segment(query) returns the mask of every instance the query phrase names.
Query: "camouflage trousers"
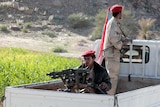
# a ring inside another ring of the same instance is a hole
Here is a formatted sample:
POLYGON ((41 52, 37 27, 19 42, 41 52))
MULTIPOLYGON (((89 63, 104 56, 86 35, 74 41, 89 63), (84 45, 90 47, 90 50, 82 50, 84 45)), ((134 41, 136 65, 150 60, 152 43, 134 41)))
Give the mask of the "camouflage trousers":
POLYGON ((105 65, 107 70, 108 68, 109 72, 110 79, 112 86, 112 88, 107 92, 109 95, 113 95, 116 94, 116 91, 118 83, 119 72, 120 66, 120 61, 119 60, 114 58, 115 57, 105 57, 105 65))

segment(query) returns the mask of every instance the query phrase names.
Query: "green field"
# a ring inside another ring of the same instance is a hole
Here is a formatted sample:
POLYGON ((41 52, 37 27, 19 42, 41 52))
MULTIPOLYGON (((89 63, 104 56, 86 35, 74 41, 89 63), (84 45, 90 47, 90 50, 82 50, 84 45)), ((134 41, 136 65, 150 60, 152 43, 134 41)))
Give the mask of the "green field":
POLYGON ((51 78, 45 75, 48 73, 52 71, 59 71, 64 69, 78 67, 76 66, 80 65, 80 60, 73 58, 68 58, 57 56, 53 54, 43 53, 34 52, 19 48, 0 48, 0 96, 1 98, 4 94, 4 90, 6 86, 12 86, 16 85, 32 83, 46 81, 51 80, 51 78))

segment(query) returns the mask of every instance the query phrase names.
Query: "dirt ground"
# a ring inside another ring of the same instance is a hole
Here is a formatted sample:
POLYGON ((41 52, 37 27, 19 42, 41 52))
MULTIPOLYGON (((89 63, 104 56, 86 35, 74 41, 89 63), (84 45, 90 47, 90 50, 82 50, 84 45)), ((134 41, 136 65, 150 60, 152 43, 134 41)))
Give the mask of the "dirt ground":
POLYGON ((30 50, 41 52, 53 52, 53 49, 57 47, 61 47, 67 50, 69 52, 63 53, 55 53, 63 56, 76 57, 80 56, 82 52, 88 49, 91 49, 93 45, 93 41, 88 40, 88 39, 89 38, 78 35, 74 34, 74 35, 67 37, 69 36, 63 36, 55 38, 43 37, 26 37, 24 36, 20 37, 10 36, 6 35, 0 36, 0 47, 18 47, 30 50), (46 39, 48 40, 45 40, 46 39))

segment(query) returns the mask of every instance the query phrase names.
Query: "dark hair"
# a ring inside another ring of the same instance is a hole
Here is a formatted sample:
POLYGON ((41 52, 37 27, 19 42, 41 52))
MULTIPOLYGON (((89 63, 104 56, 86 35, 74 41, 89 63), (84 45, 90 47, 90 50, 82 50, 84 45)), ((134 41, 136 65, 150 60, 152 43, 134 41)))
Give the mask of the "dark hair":
POLYGON ((86 55, 82 57, 92 57, 94 59, 97 57, 94 55, 86 55))
POLYGON ((90 56, 95 59, 97 57, 94 55, 90 56))
POLYGON ((112 13, 113 17, 115 17, 120 13, 122 12, 114 12, 112 13))

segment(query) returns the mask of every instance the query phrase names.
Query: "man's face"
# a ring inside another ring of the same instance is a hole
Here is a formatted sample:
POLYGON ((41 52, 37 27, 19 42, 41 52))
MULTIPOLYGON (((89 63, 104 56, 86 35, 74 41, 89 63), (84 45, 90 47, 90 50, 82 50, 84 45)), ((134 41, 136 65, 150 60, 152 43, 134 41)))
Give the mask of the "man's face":
POLYGON ((91 67, 93 66, 94 58, 93 58, 90 56, 84 56, 84 61, 86 66, 91 67))

